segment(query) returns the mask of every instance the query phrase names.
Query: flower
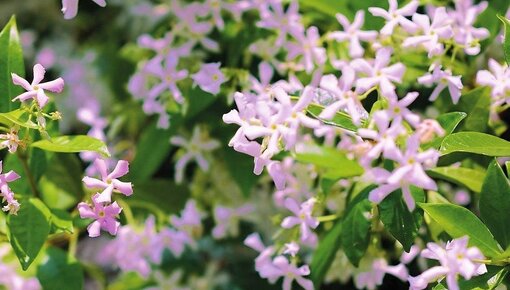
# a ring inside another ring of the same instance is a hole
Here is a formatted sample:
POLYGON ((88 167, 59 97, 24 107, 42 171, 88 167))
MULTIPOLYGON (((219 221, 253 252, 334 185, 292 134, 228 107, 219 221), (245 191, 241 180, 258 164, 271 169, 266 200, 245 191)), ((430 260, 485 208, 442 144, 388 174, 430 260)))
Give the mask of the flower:
POLYGON ((0 143, 0 148, 8 148, 9 153, 14 153, 16 152, 19 145, 23 145, 22 141, 19 138, 17 130, 14 128, 12 128, 9 133, 4 134, 0 134, 0 139, 5 140, 1 142, 0 143))
POLYGON ((160 58, 154 58, 146 64, 145 71, 149 74, 159 78, 159 82, 151 88, 147 95, 148 100, 156 100, 161 94, 167 90, 169 90, 176 102, 183 103, 184 101, 181 90, 177 86, 177 82, 187 77, 189 72, 185 69, 181 70, 177 70, 177 67, 179 60, 178 54, 172 52, 167 54, 163 66, 160 58))
POLYGON ((358 72, 365 74, 366 76, 358 79, 356 82, 356 93, 363 93, 373 88, 378 85, 381 90, 383 96, 387 98, 397 98, 395 91, 395 87, 391 82, 400 83, 406 68, 402 63, 398 63, 391 65, 389 65, 392 53, 392 48, 381 48, 376 53, 376 57, 372 65, 364 59, 356 59, 351 62, 351 66, 358 72))
POLYGON ((416 13, 412 16, 413 22, 417 24, 423 34, 423 35, 412 36, 405 39, 402 45, 404 47, 413 47, 421 45, 428 51, 428 56, 429 58, 435 55, 439 55, 443 53, 444 47, 440 40, 450 39, 454 34, 450 25, 450 19, 444 7, 440 7, 435 10, 431 23, 429 16, 416 13))
POLYGON ((368 10, 375 16, 381 17, 385 19, 386 23, 379 33, 388 36, 392 34, 395 27, 399 24, 408 32, 413 32, 416 28, 414 24, 404 16, 409 16, 413 15, 416 11, 419 5, 419 1, 413 0, 398 10, 398 4, 397 0, 389 0, 389 7, 388 11, 378 7, 370 7, 368 10))
POLYGON ((362 57, 364 53, 364 50, 360 43, 360 40, 365 41, 374 41, 377 36, 377 31, 361 31, 360 29, 362 28, 364 20, 364 10, 359 10, 356 14, 354 20, 351 24, 347 18, 343 14, 337 13, 336 18, 343 27, 344 31, 336 31, 329 34, 327 38, 333 39, 340 42, 347 41, 349 42, 349 53, 352 58, 362 57))
POLYGON ((493 59, 489 59, 488 64, 489 70, 481 70, 477 72, 476 79, 476 83, 485 86, 489 86, 491 89, 491 95, 493 99, 493 105, 499 105, 510 102, 510 70, 507 65, 500 65, 497 61, 493 59))
POLYGON ((210 93, 215 95, 219 93, 221 84, 225 82, 225 78, 223 74, 219 68, 220 68, 221 63, 217 62, 219 63, 214 63, 202 64, 201 70, 191 76, 194 82, 194 84, 199 86, 203 90, 210 93))
MULTIPOLYGON (((9 182, 13 182, 21 177, 14 171, 12 170, 8 172, 0 175, 0 196, 2 196, 3 201, 5 201, 8 203, 2 209, 3 211, 7 211, 11 214, 16 214, 19 209, 20 205, 16 199, 14 198, 14 194, 8 185, 9 182)), ((3 161, 0 161, 0 174, 3 170, 3 161)))
POLYGON ((246 216, 247 214, 251 213, 254 209, 253 205, 247 204, 236 208, 230 208, 223 206, 216 206, 214 210, 214 217, 216 224, 212 231, 212 236, 217 239, 223 238, 230 234, 233 236, 237 236, 239 231, 238 229, 239 219, 246 216))
POLYGON ((295 216, 290 216, 283 219, 281 226, 288 229, 294 227, 298 225, 300 226, 301 238, 301 242, 307 242, 311 244, 315 244, 316 237, 311 230, 317 228, 319 222, 316 218, 312 217, 313 206, 315 202, 315 198, 312 198, 299 205, 296 200, 288 197, 285 201, 285 207, 291 211, 295 216))
POLYGON ((203 132, 199 126, 195 126, 191 139, 189 141, 181 136, 174 136, 170 138, 170 143, 180 147, 186 152, 177 160, 175 167, 175 179, 177 183, 182 183, 184 176, 184 170, 186 166, 191 160, 195 160, 199 166, 204 171, 209 171, 209 163, 205 157, 204 153, 212 151, 218 148, 220 144, 217 140, 211 139, 203 132))
POLYGON ((298 268, 298 267, 290 263, 285 256, 278 256, 273 260, 273 264, 275 267, 275 271, 278 275, 283 277, 282 290, 292 290, 292 283, 294 280, 302 287, 306 290, 312 290, 314 289, 312 281, 302 277, 310 274, 310 270, 308 265, 304 265, 298 268))
POLYGON ((421 256, 425 258, 439 261, 440 265, 432 267, 416 277, 409 277, 410 289, 417 290, 426 288, 428 284, 441 278, 446 276, 446 283, 449 290, 459 290, 459 286, 456 279, 459 275, 469 281, 473 276, 477 276, 486 273, 487 271, 486 265, 476 261, 485 259, 483 255, 477 247, 468 247, 468 237, 465 236, 448 242, 445 247, 434 243, 428 243, 427 248, 422 251, 421 256))
POLYGON ((457 104, 461 96, 461 92, 463 85, 461 80, 461 76, 452 76, 452 72, 448 69, 446 70, 442 70, 440 65, 433 64, 430 69, 432 71, 425 75, 418 78, 418 83, 423 84, 429 86, 435 83, 439 83, 433 91, 429 99, 431 101, 436 100, 439 95, 439 93, 447 87, 449 91, 453 104, 457 104))
POLYGON ((117 179, 123 176, 129 172, 129 165, 128 161, 122 160, 118 161, 113 171, 109 175, 107 171, 108 167, 106 161, 102 159, 98 158, 94 161, 94 165, 100 174, 102 179, 98 179, 86 176, 82 180, 88 188, 99 188, 104 189, 98 198, 98 202, 111 202, 111 196, 112 192, 120 192, 126 196, 130 196, 133 192, 132 186, 131 182, 123 182, 117 179))
MULTIPOLYGON (((78 10, 78 4, 79 0, 62 0, 62 11, 64 14, 64 18, 66 19, 70 19, 74 18, 77 14, 78 10)), ((91 0, 93 1, 97 4, 102 7, 106 7, 106 1, 104 0, 91 0)))
POLYGON ((265 6, 260 6, 260 16, 261 20, 257 22, 257 26, 279 32, 275 44, 278 48, 283 45, 286 39, 287 34, 289 34, 294 31, 302 31, 303 27, 300 21, 299 6, 297 1, 291 1, 285 13, 283 8, 284 4, 280 1, 269 3, 265 6))
POLYGON ((323 65, 326 61, 326 51, 324 47, 320 46, 320 37, 319 32, 317 27, 311 25, 306 31, 302 30, 292 30, 291 33, 297 42, 289 42, 287 45, 288 52, 287 57, 288 60, 292 60, 302 55, 302 59, 301 61, 304 66, 305 71, 308 73, 312 72, 316 64, 319 66, 323 65))
POLYGON ((46 70, 44 68, 41 64, 36 64, 33 69, 33 80, 31 84, 26 80, 14 73, 11 74, 13 83, 20 86, 24 88, 27 92, 24 93, 14 98, 13 101, 17 100, 24 101, 29 99, 33 99, 37 100, 39 107, 42 108, 46 105, 49 99, 44 90, 47 90, 53 92, 58 93, 62 92, 64 85, 64 80, 61 78, 51 81, 43 83, 39 83, 43 80, 46 70))
POLYGON ((436 150, 432 149, 423 152, 419 152, 419 136, 415 134, 408 138, 406 150, 403 155, 399 149, 391 150, 385 157, 400 163, 399 165, 391 174, 387 174, 381 171, 378 176, 385 184, 373 190, 369 194, 369 200, 376 203, 380 203, 387 195, 401 187, 404 200, 410 212, 414 210, 415 206, 415 202, 411 192, 410 185, 430 190, 437 190, 437 185, 431 178, 426 175, 424 167, 433 167, 437 161, 439 154, 436 150))
POLYGON ((394 266, 390 266, 384 258, 378 258, 373 260, 371 264, 365 272, 361 272, 357 274, 354 280, 355 285, 357 289, 361 289, 366 288, 370 290, 376 289, 378 285, 383 285, 383 279, 386 274, 390 274, 398 278, 403 281, 406 281, 408 277, 408 273, 407 269, 404 264, 399 264, 394 266))
POLYGON ((77 207, 81 218, 90 218, 95 220, 87 228, 90 237, 98 237, 100 234, 100 230, 108 231, 112 235, 116 235, 120 224, 116 219, 122 210, 115 201, 113 204, 104 205, 101 200, 100 202, 101 194, 97 193, 92 198, 93 204, 93 208, 88 204, 84 202, 79 203, 77 207))

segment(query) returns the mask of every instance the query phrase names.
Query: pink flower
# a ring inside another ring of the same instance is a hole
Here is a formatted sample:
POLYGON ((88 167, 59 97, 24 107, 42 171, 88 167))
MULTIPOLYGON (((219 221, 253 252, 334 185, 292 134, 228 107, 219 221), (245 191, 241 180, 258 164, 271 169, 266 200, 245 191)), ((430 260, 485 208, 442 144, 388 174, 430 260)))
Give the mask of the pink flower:
POLYGON ((437 121, 432 119, 424 119, 416 128, 416 134, 421 137, 420 138, 420 142, 422 143, 426 143, 432 141, 436 136, 441 137, 445 135, 445 131, 437 121))
MULTIPOLYGON (((14 198, 14 194, 8 185, 9 182, 13 182, 21 177, 15 172, 12 170, 8 172, 0 175, 0 195, 4 201, 8 203, 2 209, 3 211, 7 211, 11 214, 16 214, 19 209, 20 205, 16 199, 14 198)), ((3 170, 3 161, 0 161, 0 174, 3 170)))
POLYGON ((312 217, 312 210, 316 199, 312 198, 299 205, 296 200, 288 197, 285 201, 285 207, 291 211, 295 216, 291 216, 287 217, 282 221, 281 226, 288 229, 299 225, 301 234, 301 241, 311 243, 309 244, 314 244, 316 237, 311 229, 315 229, 319 225, 319 221, 316 218, 312 217))
POLYGON ((194 84, 199 86, 202 90, 210 93, 215 95, 219 93, 221 84, 225 82, 225 78, 223 74, 220 69, 221 63, 213 63, 203 64, 199 72, 196 73, 191 76, 194 82, 194 84))
POLYGON ((108 205, 104 205, 100 199, 101 195, 98 193, 92 197, 93 204, 93 208, 88 204, 84 202, 79 203, 77 207, 81 218, 89 218, 94 220, 87 228, 90 237, 98 237, 100 234, 100 230, 108 231, 112 235, 116 235, 118 229, 121 224, 116 219, 122 210, 116 202, 108 205))
POLYGON ((239 219, 243 218, 254 210, 253 205, 247 204, 237 208, 230 208, 222 206, 216 206, 214 210, 214 217, 216 224, 212 231, 212 236, 217 239, 225 238, 229 233, 233 236, 237 236, 238 232, 238 227, 239 219))
MULTIPOLYGON (((66 19, 70 19, 74 18, 77 14, 78 10, 78 4, 79 0, 62 0, 62 11, 64 14, 64 18, 66 19)), ((93 1, 97 4, 102 7, 106 7, 106 1, 104 0, 91 0, 93 1)))
POLYGON ((390 266, 385 259, 381 258, 376 258, 372 263, 368 271, 362 272, 356 275, 354 281, 356 288, 361 289, 366 288, 370 290, 378 289, 376 287, 383 284, 383 279, 386 274, 390 274, 398 278, 403 281, 406 281, 408 277, 408 273, 407 269, 404 264, 399 264, 395 266, 390 266))
POLYGON ((181 211, 181 215, 180 217, 173 215, 170 217, 170 221, 171 225, 175 227, 179 231, 184 232, 187 236, 186 240, 189 244, 193 244, 193 237, 201 233, 202 229, 202 225, 201 221, 204 215, 198 208, 195 201, 193 199, 189 199, 186 203, 185 208, 181 211))
POLYGON ((186 152, 177 160, 175 167, 175 179, 177 183, 181 183, 184 178, 184 170, 186 166, 191 160, 195 160, 201 169, 206 172, 209 170, 209 163, 205 157, 204 153, 210 152, 218 148, 220 144, 217 140, 211 139, 201 130, 199 126, 195 126, 191 139, 187 140, 181 136, 174 136, 170 138, 170 143, 180 147, 186 152))
POLYGON ((384 35, 390 36, 395 28, 399 23, 407 32, 412 32, 416 29, 414 24, 404 16, 409 16, 413 15, 416 11, 419 5, 419 1, 413 0, 398 10, 398 4, 397 0, 389 0, 389 7, 388 11, 378 7, 370 7, 368 10, 375 16, 381 17, 385 19, 386 23, 380 32, 384 35))
POLYGON ((497 61, 493 59, 489 59, 488 64, 490 70, 481 70, 477 72, 476 78, 476 82, 481 85, 485 86, 489 86, 491 89, 491 94, 494 101, 493 105, 499 105, 510 102, 510 70, 507 65, 500 65, 497 61))
POLYGON ((317 27, 311 25, 306 31, 300 30, 295 30, 291 31, 292 36, 294 37, 297 42, 291 42, 287 44, 288 54, 286 59, 292 60, 300 56, 302 57, 301 62, 304 66, 304 68, 307 73, 311 73, 315 69, 315 64, 319 66, 323 65, 326 61, 326 52, 325 48, 321 46, 320 41, 320 37, 319 32, 317 27))
POLYGON ((82 180, 88 188, 97 188, 104 189, 97 199, 97 202, 111 202, 111 198, 112 192, 120 192, 126 196, 130 196, 133 192, 132 185, 130 182, 123 182, 117 179, 125 175, 129 172, 129 164, 127 161, 123 160, 118 161, 113 171, 109 175, 107 171, 108 167, 105 160, 97 158, 94 162, 94 164, 101 176, 101 179, 92 178, 92 177, 85 176, 82 180))
POLYGON ((452 240, 444 247, 434 243, 428 243, 427 248, 422 251, 421 256, 425 258, 439 261, 440 265, 430 268, 418 276, 409 278, 410 288, 414 290, 425 289, 429 283, 436 281, 445 276, 448 289, 453 290, 459 290, 459 286, 457 282, 458 275, 462 276, 464 279, 469 280, 474 276, 478 276, 487 272, 486 266, 476 261, 485 259, 483 255, 477 247, 468 247, 468 236, 452 240))
POLYGON ((403 47, 413 47, 421 45, 428 51, 429 58, 435 55, 439 55, 443 53, 444 47, 440 40, 450 39, 454 34, 450 25, 451 21, 444 7, 440 7, 435 10, 431 24, 429 16, 416 13, 412 16, 413 22, 416 23, 423 35, 411 36, 404 40, 403 47))
POLYGON ((448 69, 443 71, 440 65, 433 64, 431 67, 432 70, 433 71, 423 76, 418 78, 418 83, 423 84, 429 86, 437 82, 437 85, 433 91, 429 99, 430 101, 434 101, 439 95, 439 93, 447 87, 449 91, 453 104, 457 104, 461 96, 461 92, 463 85, 461 80, 461 76, 452 76, 452 72, 448 69))
POLYGON ((285 250, 283 252, 284 254, 288 254, 294 257, 296 256, 300 249, 299 245, 295 242, 289 242, 291 243, 286 243, 284 246, 285 250))
POLYGON ((486 28, 482 27, 478 28, 473 26, 474 25, 478 15, 482 13, 488 6, 488 1, 483 1, 475 5, 472 0, 462 0, 460 1, 455 1, 455 10, 450 12, 450 18, 454 18, 456 22, 454 26, 454 36, 455 42, 464 46, 465 53, 469 55, 477 55, 480 51, 480 41, 489 37, 490 33, 486 28))
POLYGON ((391 83, 400 83, 405 71, 405 66, 401 63, 390 65, 392 50, 391 48, 382 48, 377 51, 375 61, 371 64, 363 59, 356 59, 351 62, 351 66, 357 71, 362 73, 367 76, 358 79, 356 82, 356 93, 363 93, 377 86, 381 89, 382 95, 387 98, 392 98, 396 99, 395 86, 391 83))
POLYGON ((302 277, 310 274, 310 270, 308 265, 304 265, 298 268, 298 267, 292 264, 283 256, 278 256, 273 260, 273 264, 276 269, 275 273, 283 277, 282 290, 292 290, 292 283, 294 280, 302 287, 306 290, 312 290, 314 289, 312 281, 302 277))
POLYGON ((51 81, 43 83, 39 83, 43 80, 45 74, 45 70, 43 66, 39 64, 36 64, 33 69, 33 75, 34 77, 32 83, 30 84, 24 79, 14 73, 11 74, 13 83, 20 86, 24 88, 27 92, 24 93, 14 98, 13 101, 17 100, 24 101, 31 99, 37 100, 39 107, 42 108, 46 105, 49 99, 44 90, 47 90, 52 92, 59 93, 63 90, 64 84, 64 80, 61 78, 51 81))
POLYGON ((0 139, 5 140, 1 142, 0 143, 0 148, 8 148, 9 153, 15 153, 17 150, 18 146, 22 144, 22 142, 19 138, 18 133, 16 129, 10 129, 12 130, 8 133, 4 134, 0 134, 0 139))
POLYGON ((368 42, 376 40, 377 35, 377 31, 365 31, 359 30, 362 28, 364 20, 364 10, 359 10, 356 14, 354 20, 351 24, 347 18, 343 14, 337 13, 336 18, 343 27, 344 31, 337 31, 330 33, 328 37, 332 39, 336 40, 340 42, 349 41, 349 53, 352 58, 362 57, 364 53, 364 50, 360 43, 360 40, 368 42))
POLYGON ((356 77, 353 68, 349 66, 344 66, 342 69, 342 75, 339 79, 332 74, 323 76, 320 81, 320 88, 333 97, 333 102, 326 106, 324 110, 320 113, 319 117, 328 120, 332 119, 339 110, 344 110, 352 117, 353 123, 359 125, 364 116, 368 115, 359 100, 359 96, 352 89, 356 77))
POLYGON ((412 126, 416 128, 420 122, 420 117, 409 109, 407 107, 416 100, 419 94, 416 92, 409 92, 405 97, 400 100, 390 99, 388 109, 385 111, 394 122, 399 123, 405 120, 412 126))
POLYGON ((373 115, 373 119, 378 130, 373 129, 363 128, 359 129, 358 132, 359 136, 376 141, 376 144, 368 150, 368 152, 364 155, 363 159, 366 159, 366 161, 370 161, 378 158, 381 154, 386 157, 396 150, 398 150, 395 143, 396 138, 404 132, 402 124, 395 122, 390 123, 390 119, 388 114, 384 111, 378 111, 373 115))
POLYGON ((294 31, 301 31, 304 29, 300 21, 300 15, 298 11, 299 7, 297 1, 292 1, 289 5, 286 12, 284 12, 284 4, 280 1, 271 3, 266 6, 260 6, 260 16, 261 20, 257 22, 257 26, 279 32, 278 33, 278 37, 275 43, 278 47, 283 45, 286 39, 287 34, 289 34, 294 31))
POLYGON ((148 99, 154 100, 164 92, 168 89, 177 103, 183 103, 184 101, 182 94, 180 90, 177 86, 177 82, 187 77, 188 75, 188 71, 184 69, 182 70, 177 70, 179 59, 174 53, 169 53, 166 57, 163 67, 159 58, 154 58, 146 65, 145 70, 148 73, 158 78, 160 82, 153 86, 148 93, 147 96, 148 99))
POLYGON ((437 190, 437 185, 431 178, 426 175, 424 168, 433 167, 439 158, 439 154, 436 150, 430 149, 424 152, 419 152, 419 135, 413 135, 408 138, 406 151, 402 154, 401 150, 395 149, 387 153, 386 157, 399 163, 398 167, 389 175, 385 174, 381 171, 378 176, 385 184, 380 186, 369 193, 369 200, 376 203, 380 203, 387 195, 401 187, 404 200, 410 212, 414 210, 415 206, 415 202, 410 190, 410 185, 430 190, 437 190))

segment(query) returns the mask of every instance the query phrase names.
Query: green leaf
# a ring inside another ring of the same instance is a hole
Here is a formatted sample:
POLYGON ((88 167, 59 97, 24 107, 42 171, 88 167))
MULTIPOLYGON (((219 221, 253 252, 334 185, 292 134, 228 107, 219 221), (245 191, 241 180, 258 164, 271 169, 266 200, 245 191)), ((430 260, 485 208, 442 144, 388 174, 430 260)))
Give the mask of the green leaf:
MULTIPOLYGON (((324 107, 320 105, 316 104, 310 104, 307 108, 307 112, 315 118, 322 121, 323 123, 356 132, 359 128, 353 122, 351 117, 347 114, 342 112, 337 112, 331 120, 326 120, 318 117, 324 109, 324 107)), ((365 120, 362 120, 361 126, 363 126, 365 120)))
POLYGON ((301 6, 311 8, 322 13, 330 16, 335 17, 336 13, 342 13, 352 17, 353 13, 348 9, 346 2, 342 1, 332 0, 310 1, 300 0, 299 3, 301 6))
POLYGON ((500 15, 496 16, 503 22, 504 28, 504 37, 503 50, 505 58, 506 63, 510 66, 510 20, 500 15))
POLYGON ((51 209, 51 221, 53 229, 52 232, 62 231, 65 232, 69 233, 73 233, 73 220, 70 214, 66 211, 59 209, 51 209))
POLYGON ((369 186, 357 195, 349 204, 346 211, 346 214, 343 220, 341 243, 344 251, 350 262, 356 267, 358 267, 360 261, 367 249, 369 244, 371 221, 369 217, 371 216, 372 203, 368 199, 368 194, 373 188, 373 186, 369 186))
MULTIPOLYGON (((440 115, 437 119, 437 121, 445 131, 445 136, 451 134, 462 120, 468 115, 462 112, 450 112, 440 115)), ((423 149, 435 148, 439 148, 444 139, 444 135, 443 137, 437 137, 432 141, 422 145, 423 149)))
MULTIPOLYGON (((500 267, 494 266, 487 266, 487 272, 481 275, 473 277, 469 280, 465 280, 460 276, 458 283, 459 289, 480 290, 491 290, 496 288, 501 283, 508 273, 508 269, 500 267)), ((434 289, 448 289, 446 282, 444 279, 434 287, 434 289)))
POLYGON ((149 125, 147 129, 143 131, 136 147, 136 155, 130 165, 129 179, 137 183, 147 181, 158 169, 166 159, 171 147, 169 140, 175 130, 174 128, 179 126, 180 121, 176 120, 176 118, 172 118, 171 122, 171 126, 169 130, 158 129, 155 122, 149 125))
POLYGON ((100 140, 89 136, 83 135, 75 135, 73 136, 61 136, 53 138, 50 140, 43 140, 37 141, 31 144, 31 146, 52 152, 72 153, 90 151, 96 152, 100 154, 105 157, 109 157, 111 153, 109 153, 106 145, 100 140))
POLYGON ((345 153, 335 148, 321 146, 314 144, 307 144, 300 149, 295 155, 296 160, 302 163, 311 164, 315 165, 321 169, 323 169, 323 177, 326 178, 335 180, 336 179, 358 176, 363 173, 363 168, 355 161, 348 158, 345 153))
POLYGON ((507 141, 495 136, 483 133, 475 132, 459 132, 447 136, 443 141, 439 152, 443 155, 455 152, 463 152, 479 154, 489 156, 510 156, 510 142, 507 141))
MULTIPOLYGON (((423 220, 423 211, 417 207, 413 212, 410 212, 403 199, 401 190, 397 190, 384 199, 379 205, 379 212, 380 218, 385 227, 402 245, 405 251, 409 252, 411 247, 414 243, 423 220)), ((415 187, 411 187, 411 193, 416 202, 421 202, 425 201, 425 195, 423 190, 415 187)))
POLYGON ((42 264, 38 266, 37 276, 43 288, 48 290, 52 289, 67 290, 83 289, 84 279, 83 269, 77 260, 58 248, 51 247, 46 250, 47 257, 42 264))
POLYGON ((478 247, 486 257, 496 257, 502 252, 498 244, 489 230, 472 212, 465 208, 454 204, 428 203, 418 203, 419 206, 449 234, 452 238, 459 238, 465 236, 469 236, 469 245, 478 247))
POLYGON ((189 188, 185 185, 177 185, 172 180, 166 179, 153 179, 136 184, 136 193, 129 197, 131 198, 124 200, 129 204, 135 207, 139 206, 144 207, 148 204, 149 206, 158 208, 168 214, 180 211, 183 207, 190 195, 189 188))
POLYGON ((224 146, 222 152, 221 150, 222 157, 231 176, 239 187, 241 191, 245 197, 249 197, 252 190, 258 181, 260 176, 253 174, 253 158, 247 155, 242 155, 232 149, 232 148, 224 146))
POLYGON ((464 120, 461 125, 461 131, 474 131, 483 132, 487 130, 490 111, 491 100, 490 91, 489 87, 478 87, 461 96, 459 103, 449 111, 455 111, 466 112, 467 116, 464 120))
POLYGON ((217 99, 215 95, 209 93, 202 90, 197 87, 193 88, 190 88, 187 95, 187 101, 184 105, 183 109, 185 113, 187 120, 192 118, 201 112, 214 102, 217 99))
POLYGON ((468 168, 450 166, 448 167, 438 167, 427 171, 431 177, 443 179, 468 188, 469 189, 474 192, 480 192, 484 178, 485 178, 485 172, 479 170, 468 168))
POLYGON ((54 154, 49 161, 50 165, 38 182, 38 187, 41 193, 42 200, 52 208, 67 209, 75 205, 84 195, 82 180, 82 168, 79 160, 75 154, 54 154))
POLYGON ((19 102, 12 102, 12 99, 23 92, 22 88, 13 84, 12 81, 11 73, 15 73, 22 77, 25 75, 24 68, 24 64, 22 48, 16 23, 16 19, 13 15, 9 21, 0 33, 0 108, 0 112, 7 112, 19 107, 19 102))
POLYGON ((326 234, 321 240, 316 250, 313 255, 312 261, 310 266, 311 268, 311 278, 316 289, 319 289, 322 282, 334 259, 336 253, 340 247, 341 244, 342 224, 340 220, 337 220, 333 228, 329 230, 326 234))
POLYGON ((496 160, 494 160, 489 166, 487 170, 487 174, 483 183, 479 202, 481 220, 485 223, 501 246, 505 249, 510 245, 510 228, 507 223, 510 219, 510 183, 496 160))
POLYGON ((12 246, 21 264, 23 270, 27 269, 37 256, 45 242, 50 230, 51 212, 42 201, 36 198, 29 198, 20 200, 21 205, 17 215, 8 215, 7 219, 7 223, 9 230, 9 238, 12 246))
POLYGON ((0 113, 0 123, 4 123, 7 127, 11 127, 16 124, 22 127, 33 129, 37 129, 39 128, 37 124, 31 121, 27 112, 21 109, 17 109, 6 113, 0 113))

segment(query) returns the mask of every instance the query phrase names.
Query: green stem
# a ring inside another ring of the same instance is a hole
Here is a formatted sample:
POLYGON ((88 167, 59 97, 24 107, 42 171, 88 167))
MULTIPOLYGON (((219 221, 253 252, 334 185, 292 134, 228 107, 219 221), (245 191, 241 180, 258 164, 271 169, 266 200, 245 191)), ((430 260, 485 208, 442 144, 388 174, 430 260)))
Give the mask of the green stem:
POLYGON ((21 162, 27 178, 28 178, 31 189, 35 197, 39 197, 39 191, 38 193, 36 182, 34 177, 30 170, 28 163, 28 158, 24 151, 23 153, 19 151, 18 152, 17 156, 21 162))

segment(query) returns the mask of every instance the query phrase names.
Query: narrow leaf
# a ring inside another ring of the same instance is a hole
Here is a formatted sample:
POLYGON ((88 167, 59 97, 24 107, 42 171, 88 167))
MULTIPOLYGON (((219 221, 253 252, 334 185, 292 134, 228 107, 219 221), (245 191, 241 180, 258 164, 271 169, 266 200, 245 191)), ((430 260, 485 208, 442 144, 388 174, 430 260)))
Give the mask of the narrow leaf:
POLYGON ((24 68, 24 64, 22 48, 18 31, 15 17, 13 16, 0 33, 0 112, 7 112, 19 107, 19 102, 12 102, 12 99, 23 92, 22 88, 13 84, 12 81, 11 73, 15 73, 23 77, 25 73, 24 68))
POLYGON ((335 224, 332 229, 328 231, 324 238, 320 241, 316 251, 314 252, 311 264, 311 278, 317 290, 320 286, 335 257, 336 253, 340 247, 340 243, 342 231, 342 224, 339 219, 335 224))
POLYGON ((503 16, 499 15, 496 16, 503 22, 504 30, 504 37, 503 50, 505 58, 507 64, 510 65, 510 20, 503 16))

